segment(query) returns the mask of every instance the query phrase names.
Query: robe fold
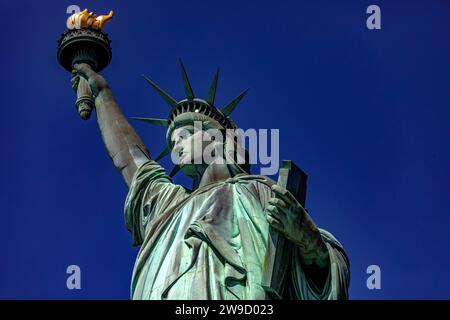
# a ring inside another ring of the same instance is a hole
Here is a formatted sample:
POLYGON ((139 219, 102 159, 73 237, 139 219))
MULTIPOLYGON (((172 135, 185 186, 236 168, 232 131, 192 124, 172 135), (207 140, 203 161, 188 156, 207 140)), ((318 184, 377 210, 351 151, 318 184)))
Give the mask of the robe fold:
MULTIPOLYGON (((265 263, 268 253, 271 239, 265 211, 269 200, 273 195, 271 186, 274 182, 267 177, 242 174, 217 183, 206 185, 191 192, 179 185, 174 184, 159 164, 151 160, 141 166, 134 175, 125 203, 125 216, 126 226, 130 230, 134 245, 141 245, 134 267, 131 286, 131 299, 176 299, 180 300, 205 299, 266 299, 271 283, 264 283, 265 263)), ((324 230, 320 230, 329 252, 330 261, 327 279, 323 287, 318 288, 302 266, 300 252, 295 248, 292 253, 290 272, 286 281, 290 282, 289 299, 344 299, 348 297, 347 291, 349 279, 349 263, 342 245, 329 233, 324 230)))

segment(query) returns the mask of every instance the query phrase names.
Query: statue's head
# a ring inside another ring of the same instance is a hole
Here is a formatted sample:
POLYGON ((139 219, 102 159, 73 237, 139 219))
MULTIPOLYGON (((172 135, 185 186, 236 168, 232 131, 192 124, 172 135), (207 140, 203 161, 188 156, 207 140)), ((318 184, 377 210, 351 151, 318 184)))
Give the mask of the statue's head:
POLYGON ((220 109, 214 106, 218 77, 218 71, 216 72, 206 99, 200 99, 195 97, 183 64, 180 58, 182 74, 187 98, 177 102, 149 79, 145 78, 150 85, 158 92, 171 107, 168 119, 138 118, 134 119, 162 126, 167 128, 166 138, 168 147, 155 159, 155 162, 172 151, 172 159, 176 165, 170 176, 173 176, 180 168, 187 176, 193 176, 206 167, 214 163, 225 163, 231 166, 234 172, 249 172, 250 167, 247 151, 242 148, 236 133, 237 127, 229 115, 247 92, 247 89, 225 107, 220 109))

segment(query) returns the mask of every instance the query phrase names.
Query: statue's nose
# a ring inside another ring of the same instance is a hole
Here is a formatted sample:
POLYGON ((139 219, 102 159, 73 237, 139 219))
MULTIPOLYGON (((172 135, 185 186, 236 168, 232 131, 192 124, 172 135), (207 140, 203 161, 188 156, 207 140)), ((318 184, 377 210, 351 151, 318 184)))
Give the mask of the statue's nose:
POLYGON ((175 141, 174 148, 173 146, 172 152, 176 157, 180 157, 180 156, 183 151, 182 146, 177 142, 179 141, 175 141))

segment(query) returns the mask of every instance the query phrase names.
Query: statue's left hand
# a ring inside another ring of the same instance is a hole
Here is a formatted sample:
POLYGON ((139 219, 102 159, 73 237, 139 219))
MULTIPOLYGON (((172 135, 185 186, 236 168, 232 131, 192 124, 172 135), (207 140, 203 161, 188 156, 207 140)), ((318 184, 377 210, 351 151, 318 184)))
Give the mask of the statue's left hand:
POLYGON ((306 214, 306 211, 290 192, 286 189, 278 185, 274 184, 271 188, 275 196, 269 199, 269 204, 267 208, 267 219, 271 226, 284 234, 289 239, 295 242, 303 237, 300 235, 302 223, 306 214))
POLYGON ((317 227, 308 213, 292 194, 287 189, 275 184, 271 187, 275 197, 270 198, 266 217, 270 225, 285 235, 285 237, 291 241, 299 247, 304 256, 314 260, 319 257, 321 258, 325 255, 327 250, 317 227))

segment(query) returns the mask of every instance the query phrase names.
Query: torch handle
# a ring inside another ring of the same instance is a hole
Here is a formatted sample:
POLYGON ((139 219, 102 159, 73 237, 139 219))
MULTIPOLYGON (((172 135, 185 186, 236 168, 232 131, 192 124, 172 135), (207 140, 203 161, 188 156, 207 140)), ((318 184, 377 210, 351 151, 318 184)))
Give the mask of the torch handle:
POLYGON ((94 101, 92 96, 92 92, 89 85, 87 80, 81 76, 80 78, 77 90, 77 94, 76 107, 79 114, 82 119, 85 120, 89 119, 92 111, 94 107, 94 101))

